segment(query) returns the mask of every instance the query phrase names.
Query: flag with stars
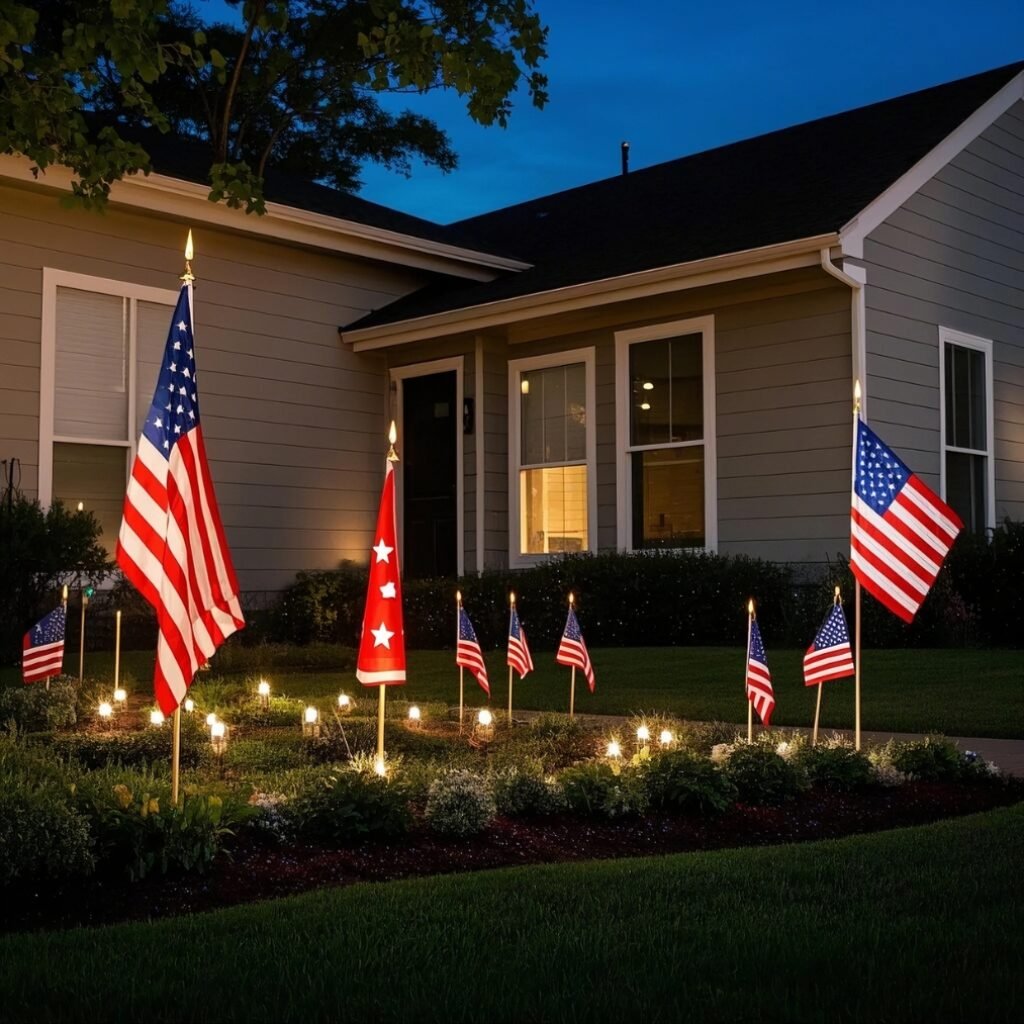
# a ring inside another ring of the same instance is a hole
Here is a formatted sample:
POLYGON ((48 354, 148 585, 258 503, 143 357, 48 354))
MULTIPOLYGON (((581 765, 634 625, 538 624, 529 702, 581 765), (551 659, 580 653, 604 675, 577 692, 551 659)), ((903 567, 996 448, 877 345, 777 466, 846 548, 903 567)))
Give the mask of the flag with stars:
POLYGON ((767 655, 756 619, 751 618, 746 677, 746 695, 760 718, 764 727, 769 728, 771 715, 776 704, 770 672, 767 662, 767 655))
POLYGON ((915 475, 858 416, 855 445, 851 522, 851 568, 860 584, 879 601, 907 623, 912 620, 932 585, 950 548, 963 525, 957 514, 915 475))
POLYGON ((482 689, 490 696, 490 689, 486 666, 482 650, 469 617, 461 603, 458 607, 458 630, 456 654, 456 666, 468 668, 473 673, 482 689))
POLYGON ((156 611, 158 626, 154 689, 157 702, 165 715, 174 711, 182 702, 198 668, 208 662, 218 647, 245 624, 238 597, 238 585, 219 513, 201 430, 194 349, 191 281, 182 286, 172 320, 154 397, 143 427, 126 494, 117 547, 117 561, 124 574, 156 611))
POLYGON ((826 617, 818 633, 806 653, 803 662, 805 685, 812 686, 830 680, 852 676, 855 672, 846 620, 841 605, 836 602, 826 617))
POLYGON ((570 604, 567 620, 559 646, 556 653, 556 663, 567 666, 579 668, 584 672, 591 694, 595 689, 595 676, 593 668, 574 609, 570 604))
POLYGON ((511 606, 507 654, 507 664, 518 672, 520 679, 533 670, 534 666, 528 645, 525 631, 520 622, 515 604, 511 606))
POLYGON ((45 616, 24 635, 23 644, 22 674, 24 683, 30 683, 58 676, 62 673, 65 639, 66 610, 62 604, 45 616))
POLYGON ((369 579, 357 665, 357 678, 364 686, 401 685, 406 682, 406 665, 401 590, 397 544, 394 463, 388 459, 373 544, 370 550, 369 579))

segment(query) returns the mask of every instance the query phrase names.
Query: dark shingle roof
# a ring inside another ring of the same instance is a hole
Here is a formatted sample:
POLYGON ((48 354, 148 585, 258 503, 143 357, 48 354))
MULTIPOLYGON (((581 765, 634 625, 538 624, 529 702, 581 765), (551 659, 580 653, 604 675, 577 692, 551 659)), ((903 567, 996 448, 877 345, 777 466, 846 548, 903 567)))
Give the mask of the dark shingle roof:
POLYGON ((484 283, 439 281, 351 323, 350 329, 369 327, 631 273, 770 245, 836 231, 863 209, 1024 68, 1023 61, 974 76, 565 191, 459 222, 450 227, 475 240, 477 249, 513 253, 534 267, 484 283))

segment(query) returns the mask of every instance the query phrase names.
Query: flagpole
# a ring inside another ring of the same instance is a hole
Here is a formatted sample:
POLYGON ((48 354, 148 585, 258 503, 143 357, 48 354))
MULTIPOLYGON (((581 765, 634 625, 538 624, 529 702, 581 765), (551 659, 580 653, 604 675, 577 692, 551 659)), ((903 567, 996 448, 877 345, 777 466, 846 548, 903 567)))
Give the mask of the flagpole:
MULTIPOLYGON (((464 709, 464 667, 459 664, 459 727, 461 735, 463 729, 464 709)), ((458 653, 458 644, 460 633, 461 591, 457 589, 456 596, 456 650, 458 653)))
MULTIPOLYGON (((855 651, 854 655, 855 669, 855 749, 859 751, 861 747, 861 610, 862 605, 861 594, 861 583, 855 575, 855 651)), ((853 436, 851 467, 851 508, 856 494, 857 458, 857 437, 861 403, 861 386, 858 378, 854 383, 853 436)))
MULTIPOLYGON (((382 682, 379 686, 377 743, 377 749, 375 769, 379 775, 384 776, 386 771, 385 764, 384 734, 385 730, 386 687, 382 682)), ((399 461, 395 445, 397 441, 397 430, 394 420, 390 424, 388 433, 389 447, 386 459, 387 464, 399 461)))
POLYGON ((114 677, 114 686, 115 692, 119 687, 119 667, 121 639, 121 610, 117 609, 115 617, 115 654, 114 677))
MULTIPOLYGON (((571 681, 570 698, 569 715, 570 719, 574 718, 574 699, 575 689, 576 669, 574 665, 571 670, 571 681)), ((569 602, 570 610, 572 610, 574 603, 574 594, 570 591, 569 598, 569 602)))
POLYGON ((748 691, 747 680, 749 672, 750 648, 752 633, 752 624, 754 616, 754 603, 752 597, 748 602, 748 633, 747 637, 744 682, 745 695, 747 699, 748 711, 748 743, 752 743, 753 739, 753 705, 748 691))
POLYGON ((84 677, 84 657, 85 635, 86 609, 89 599, 84 589, 81 589, 80 640, 79 679, 79 683, 82 684, 84 677))
MULTIPOLYGON (((513 690, 513 669, 511 665, 508 666, 508 723, 510 730, 512 726, 513 690)), ((510 608, 514 613, 515 603, 515 593, 510 591, 510 608)))

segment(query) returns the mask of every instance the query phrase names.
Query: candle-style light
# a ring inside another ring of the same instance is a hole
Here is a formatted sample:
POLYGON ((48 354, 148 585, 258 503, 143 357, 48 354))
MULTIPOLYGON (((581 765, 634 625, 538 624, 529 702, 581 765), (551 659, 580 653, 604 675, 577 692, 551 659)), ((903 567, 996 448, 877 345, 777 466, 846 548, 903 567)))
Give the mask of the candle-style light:
POLYGON ((194 712, 195 708, 195 702, 191 697, 187 697, 184 702, 184 710, 188 713, 194 712))
POLYGON ((163 725, 165 721, 165 717, 162 711, 158 708, 151 711, 150 716, 150 724, 155 727, 159 727, 163 725))
POLYGON ((110 719, 113 713, 113 709, 111 703, 104 701, 99 704, 98 709, 98 714, 101 719, 110 719))

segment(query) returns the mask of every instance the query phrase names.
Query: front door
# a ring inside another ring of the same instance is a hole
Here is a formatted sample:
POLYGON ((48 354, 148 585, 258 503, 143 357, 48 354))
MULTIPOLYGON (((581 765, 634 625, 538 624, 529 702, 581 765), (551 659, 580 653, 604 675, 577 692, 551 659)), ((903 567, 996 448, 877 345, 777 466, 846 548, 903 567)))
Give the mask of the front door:
POLYGON ((423 376, 405 378, 402 383, 403 440, 400 452, 402 458, 404 547, 403 575, 408 579, 457 576, 457 472, 456 457, 457 431, 460 427, 456 402, 456 372, 452 370, 423 376))

